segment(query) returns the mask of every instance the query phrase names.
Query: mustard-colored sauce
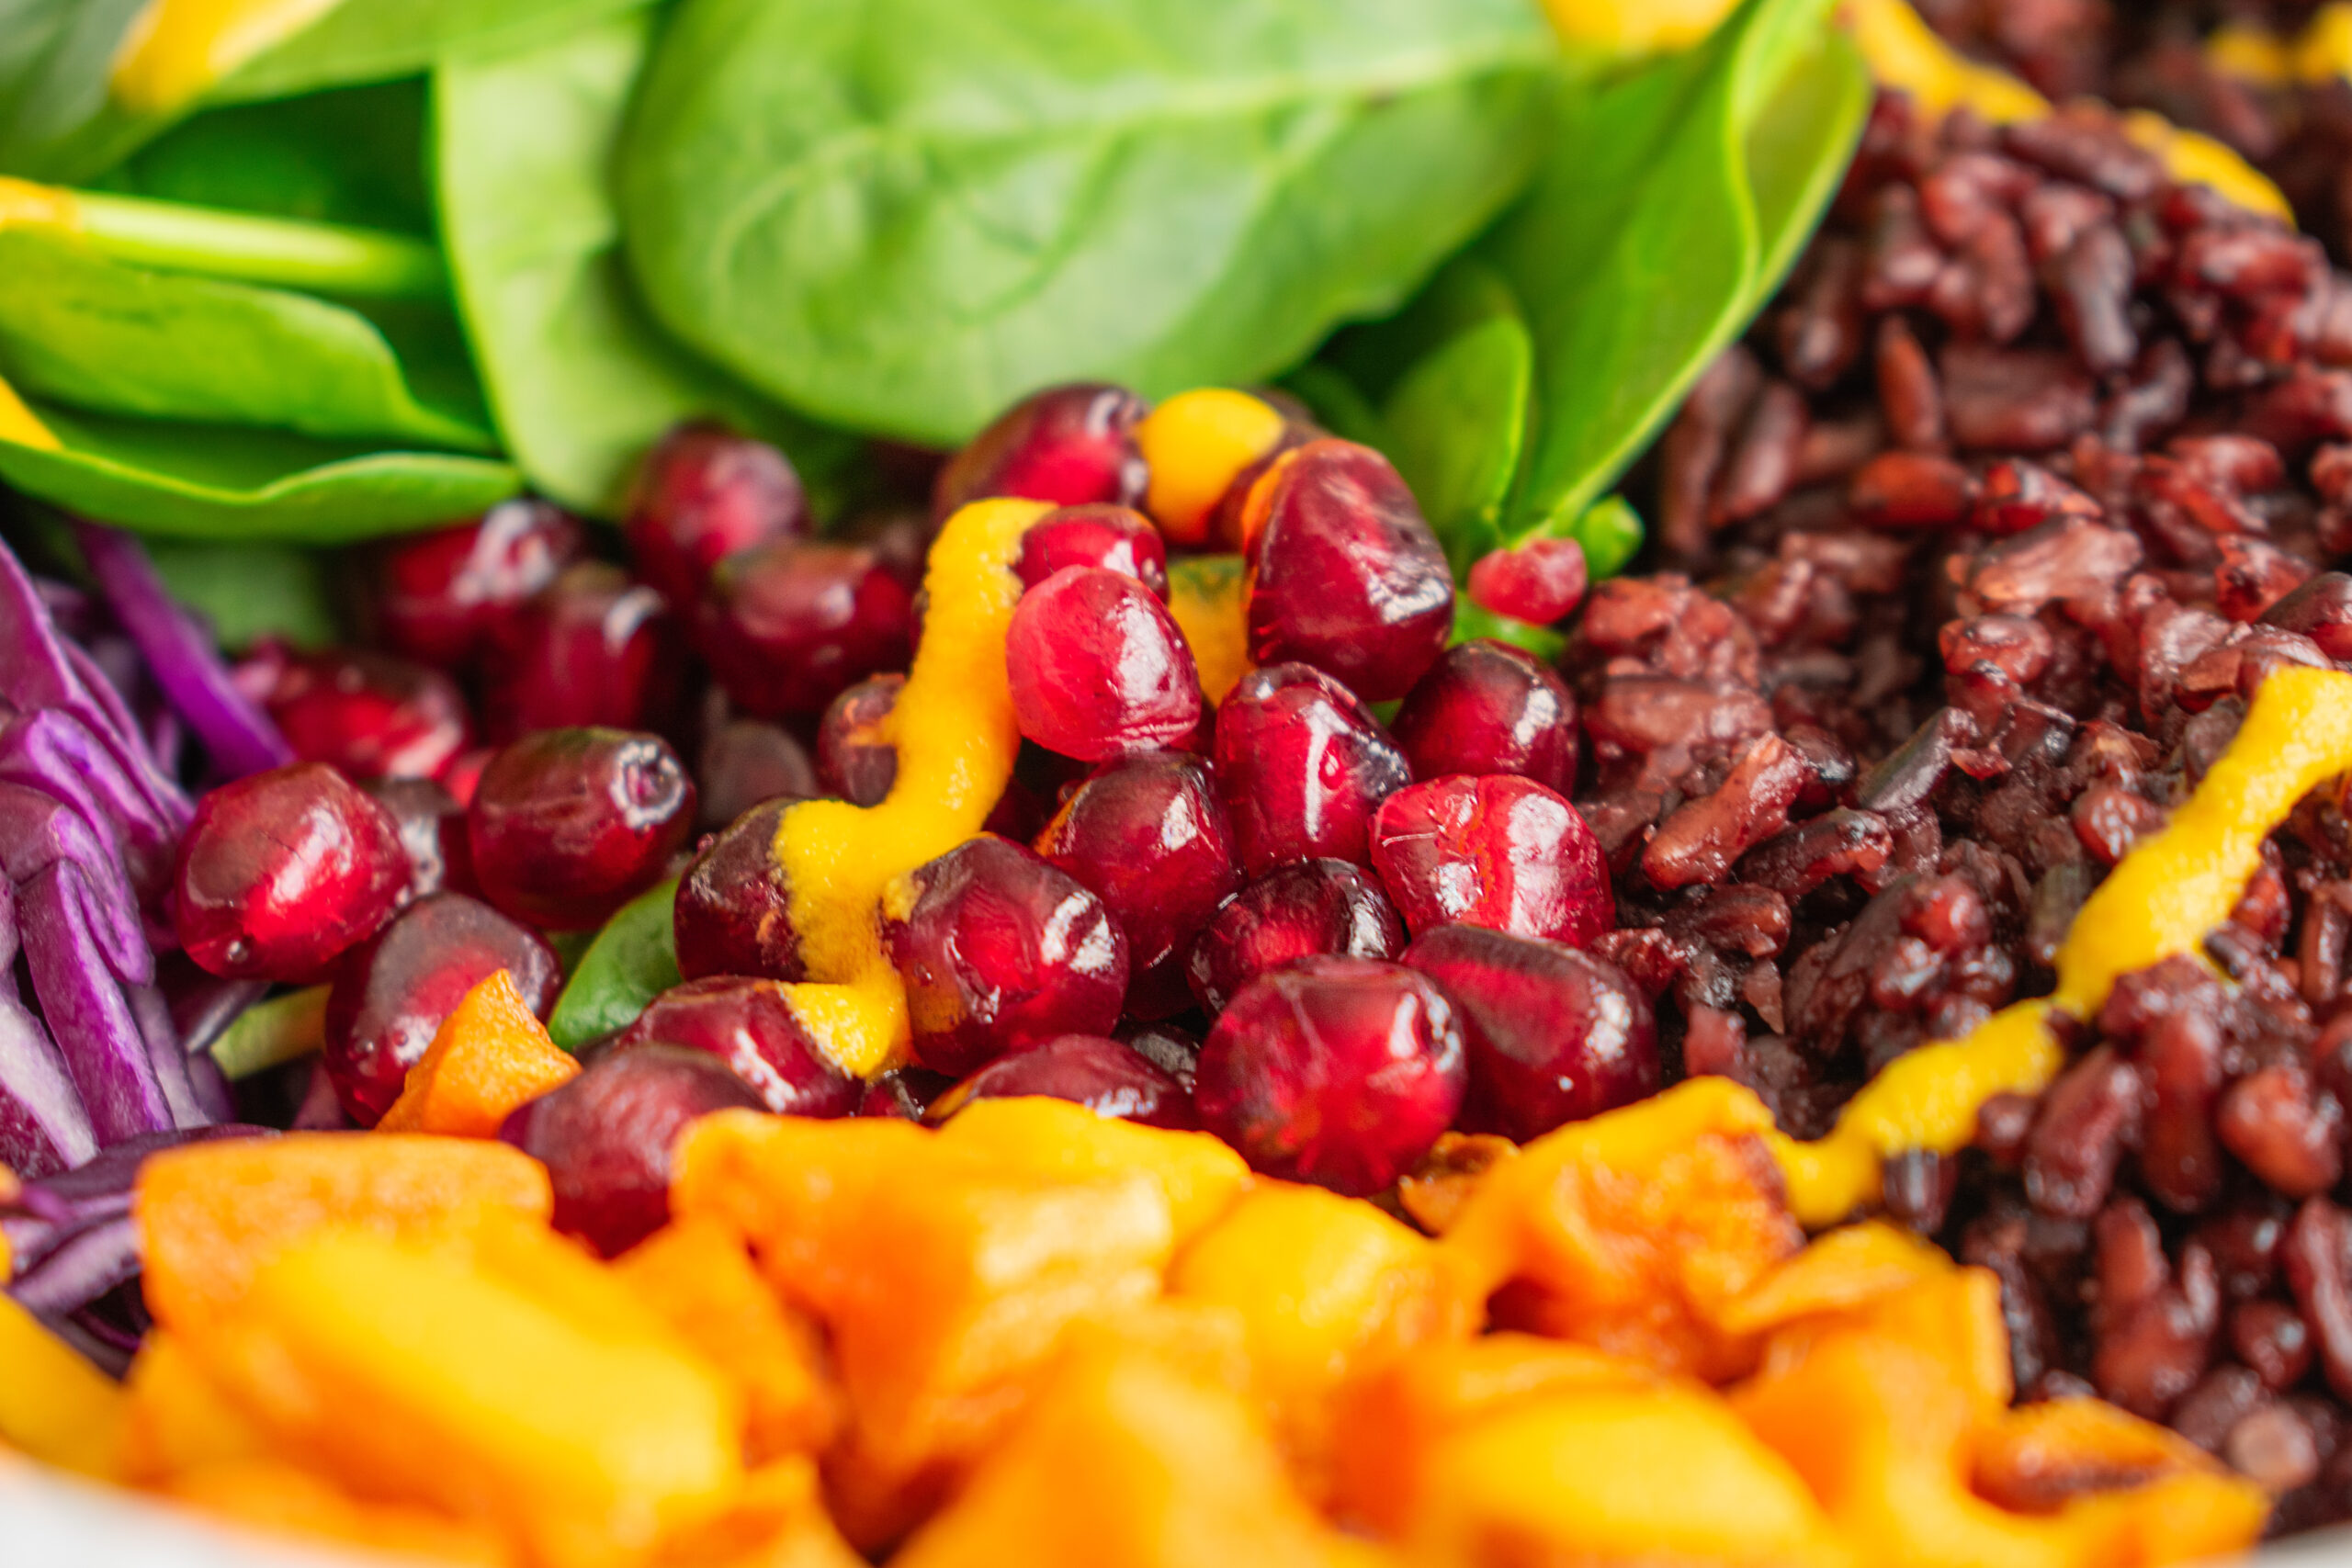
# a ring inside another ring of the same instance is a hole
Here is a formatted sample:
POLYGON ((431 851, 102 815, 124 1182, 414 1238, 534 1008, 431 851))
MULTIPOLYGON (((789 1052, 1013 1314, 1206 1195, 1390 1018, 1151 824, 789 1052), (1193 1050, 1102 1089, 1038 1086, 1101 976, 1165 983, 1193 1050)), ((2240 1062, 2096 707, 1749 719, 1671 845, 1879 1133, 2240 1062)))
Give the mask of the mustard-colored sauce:
POLYGON ((1024 531, 1050 507, 1035 502, 992 500, 968 505, 948 520, 928 557, 923 631, 909 677, 886 728, 899 753, 897 780, 887 800, 870 808, 833 800, 804 802, 784 812, 775 847, 791 892, 791 917, 811 981, 788 987, 790 1000, 805 1027, 842 1070, 868 1077, 895 1064, 904 1054, 910 1029, 903 985, 881 945, 880 906, 892 882, 978 833, 1011 778, 1021 739, 1009 692, 1003 643, 1022 587, 1012 570, 1024 531))
POLYGON ((136 113, 168 113, 187 107, 242 65, 325 16, 344 0, 150 0, 127 30, 112 65, 110 90, 116 103, 136 113))

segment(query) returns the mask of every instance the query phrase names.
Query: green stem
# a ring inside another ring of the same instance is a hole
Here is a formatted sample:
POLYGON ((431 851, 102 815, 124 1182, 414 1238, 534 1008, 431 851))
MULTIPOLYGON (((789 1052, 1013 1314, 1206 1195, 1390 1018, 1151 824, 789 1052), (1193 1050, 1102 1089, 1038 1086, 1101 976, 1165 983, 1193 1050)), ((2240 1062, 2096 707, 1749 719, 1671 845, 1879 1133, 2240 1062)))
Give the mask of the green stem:
POLYGON ((320 986, 282 995, 247 1009, 211 1048, 212 1056, 225 1076, 234 1082, 305 1055, 322 1047, 327 987, 320 986))
POLYGON ((73 193, 81 237, 112 258, 155 267, 355 298, 438 299, 447 297, 447 279, 441 254, 431 243, 414 237, 340 225, 310 222, 116 195, 79 191, 73 193))

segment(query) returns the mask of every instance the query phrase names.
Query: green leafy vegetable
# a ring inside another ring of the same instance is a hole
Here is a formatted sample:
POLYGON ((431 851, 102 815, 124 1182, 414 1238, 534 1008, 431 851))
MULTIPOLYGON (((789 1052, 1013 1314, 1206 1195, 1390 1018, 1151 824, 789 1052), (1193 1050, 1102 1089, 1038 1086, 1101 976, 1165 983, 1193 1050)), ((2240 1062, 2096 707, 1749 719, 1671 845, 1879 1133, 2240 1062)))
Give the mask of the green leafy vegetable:
POLYGON ((622 193, 631 261, 659 317, 692 345, 780 399, 828 420, 917 440, 957 442, 1036 385, 1083 377, 1119 380, 1154 396, 1197 384, 1256 381, 1297 361, 1340 320, 1388 310, 1520 189, 1544 141, 1555 52, 1548 28, 1526 0, 685 0, 659 44, 624 148, 622 193))
POLYGON ((522 476, 506 462, 457 454, 373 450, 362 445, 327 443, 277 431, 159 423, 75 412, 34 399, 28 405, 62 443, 59 451, 0 441, 0 479, 72 513, 122 526, 179 537, 331 544, 440 524, 475 514, 521 491, 522 476))
POLYGON ((215 1061, 226 1077, 236 1081, 313 1053, 322 1048, 328 987, 319 986, 281 995, 247 1009, 210 1047, 215 1061))
POLYGON ((1551 628, 1496 615, 1472 603, 1466 597, 1458 601, 1450 645, 1456 646, 1476 639, 1491 639, 1521 649, 1549 666, 1557 662, 1567 648, 1567 637, 1551 628))
MULTIPOLYGON (((74 236, 46 226, 0 230, 0 372, 23 391, 99 412, 198 423, 268 426, 329 438, 362 438, 478 451, 495 446, 478 402, 438 405, 420 398, 382 332, 354 310, 298 293, 123 265, 97 254, 74 236)), ((460 352, 441 379, 446 386, 469 391, 460 352)))
POLYGON ((439 253, 430 243, 412 236, 94 192, 62 192, 67 216, 62 222, 89 249, 115 260, 198 275, 320 291, 356 299, 433 300, 447 298, 447 276, 439 253))
POLYGON ((466 55, 435 73, 435 164, 443 220, 459 298, 499 425, 526 474, 545 492, 582 511, 611 514, 635 461, 671 424, 709 414, 785 446, 813 484, 854 453, 854 443, 796 420, 676 346, 648 318, 623 265, 609 168, 631 88, 651 44, 656 13, 646 8, 598 20, 559 42, 499 55, 466 55))
POLYGON ((673 879, 647 891, 619 910, 596 935, 562 991, 548 1021, 549 1036, 561 1047, 571 1051, 634 1021, 656 996, 682 983, 674 943, 673 909, 677 884, 673 879))
POLYGON ((1519 468, 1532 392, 1534 346, 1513 294, 1490 269, 1468 261, 1449 270, 1426 308, 1452 329, 1437 332, 1437 346, 1416 361, 1389 391, 1382 412, 1392 457, 1446 545, 1458 575, 1498 543, 1503 512, 1519 468))
POLYGON ((221 647, 238 652, 267 636, 304 648, 324 647, 342 636, 325 556, 291 547, 246 544, 230 546, 157 538, 147 543, 149 557, 175 601, 204 616, 221 647))

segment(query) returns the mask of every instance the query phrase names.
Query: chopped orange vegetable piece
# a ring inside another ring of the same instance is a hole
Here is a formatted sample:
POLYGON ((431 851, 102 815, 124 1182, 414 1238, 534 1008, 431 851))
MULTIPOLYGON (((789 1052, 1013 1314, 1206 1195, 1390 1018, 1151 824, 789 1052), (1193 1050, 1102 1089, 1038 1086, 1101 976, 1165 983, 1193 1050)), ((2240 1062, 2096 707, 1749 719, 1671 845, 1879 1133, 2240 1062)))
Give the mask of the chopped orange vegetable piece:
POLYGON ((748 1474, 740 1492, 720 1516, 667 1540, 656 1560, 659 1568, 863 1568, 864 1561, 843 1541, 827 1514, 814 1465, 806 1458, 793 1456, 748 1474))
POLYGON ((2221 1474, 2220 1463, 2180 1435, 2097 1399, 2071 1398, 2040 1402, 2004 1412, 1997 1421, 1979 1432, 1973 1448, 1973 1485, 1977 1494, 2015 1513, 2053 1513, 2082 1494, 2135 1487, 2175 1474, 2221 1474))
POLYGON ((944 1141, 1019 1169, 1054 1179, 1085 1179, 1136 1169, 1152 1177, 1167 1196, 1179 1246, 1183 1244, 1227 1212, 1250 1179, 1248 1164, 1231 1147, 1211 1134, 1164 1130, 1098 1115, 1076 1103, 1044 1097, 980 1101, 958 1112, 940 1132, 944 1141))
POLYGON ((15 1449, 44 1462, 99 1478, 110 1478, 119 1468, 126 1401, 121 1390, 9 1296, 0 1295, 0 1447, 15 1449))
POLYGON ((499 1213, 544 1222, 553 1203, 546 1169, 505 1144, 402 1134, 296 1134, 275 1138, 216 1141, 160 1152, 142 1163, 134 1197, 148 1307, 166 1328, 182 1328, 214 1316, 241 1296, 254 1271, 285 1247, 326 1224, 360 1226, 388 1236, 446 1232, 455 1220, 499 1213))
POLYGON ((1203 694, 1212 705, 1222 703, 1238 681, 1254 667, 1249 654, 1246 607, 1247 577, 1243 558, 1237 554, 1181 557, 1169 564, 1170 610, 1193 653, 1203 694))
POLYGON ((128 1479, 140 1483, 163 1484, 176 1476, 208 1467, 238 1464, 270 1457, 266 1435, 216 1386, 176 1336, 158 1328, 146 1337, 126 1381, 127 1408, 121 1469, 128 1479))
POLYGON ((1281 412, 1262 399, 1234 389, 1209 387, 1180 393, 1160 403, 1135 430, 1135 441, 1150 471, 1146 508, 1172 544, 1197 547, 1207 542, 1214 513, 1238 477, 1273 450, 1283 436, 1286 423, 1281 412))
POLYGON ((306 1469, 280 1461, 256 1459, 209 1465, 174 1477, 161 1488, 166 1496, 220 1520, 263 1531, 333 1541, 375 1552, 503 1568, 519 1561, 514 1544, 494 1529, 478 1522, 461 1521, 421 1507, 362 1501, 306 1469))
POLYGON ((519 994, 509 973, 502 968, 474 986, 442 1023, 425 1055, 409 1071, 403 1091, 378 1124, 379 1132, 411 1132, 474 1138, 492 1138, 509 1113, 569 1081, 581 1071, 579 1061, 553 1043, 543 1025, 519 994))
POLYGON ((1717 1321, 1735 1333, 1750 1334, 1781 1326, 1805 1317, 1860 1307, 1919 1282, 1949 1276, 1953 1267, 1949 1255, 1895 1226, 1878 1222, 1865 1222, 1822 1235, 1723 1310, 1717 1321))

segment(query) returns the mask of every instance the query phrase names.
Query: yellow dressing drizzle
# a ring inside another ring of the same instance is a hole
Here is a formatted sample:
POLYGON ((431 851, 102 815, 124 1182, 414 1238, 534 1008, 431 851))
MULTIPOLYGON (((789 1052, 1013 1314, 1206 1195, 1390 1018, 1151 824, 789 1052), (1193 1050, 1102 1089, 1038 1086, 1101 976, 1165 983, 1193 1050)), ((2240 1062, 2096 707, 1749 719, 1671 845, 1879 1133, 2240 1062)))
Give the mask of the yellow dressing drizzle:
POLYGON ((109 91, 117 103, 135 113, 165 113, 185 107, 242 65, 334 10, 343 0, 149 0, 126 32, 112 65, 109 91))
POLYGON ((1009 691, 1002 648, 1022 586, 1012 570, 1025 530, 1050 507, 1033 501, 991 500, 967 506, 948 520, 928 557, 923 630, 908 681, 885 728, 898 752, 898 777, 887 800, 868 809, 829 799, 795 805, 783 814, 774 850, 790 887, 790 914, 810 980, 787 988, 801 1022, 842 1070, 867 1077, 896 1063, 910 1035, 904 987, 880 943, 879 908, 891 882, 978 833, 1011 778, 1020 739, 1009 691))
POLYGON ((2117 979, 2177 955, 2202 956, 2203 939, 2228 918, 2260 863, 2261 844, 2311 789, 2352 768, 2352 674, 2307 668, 2278 670, 2260 686, 2238 734, 2163 830, 2135 845, 2079 912, 2059 953, 2056 995, 2007 1008, 1960 1041, 1925 1046, 1891 1063, 1845 1108, 1833 1133, 1815 1143, 1799 1143, 1774 1133, 1767 1138, 1784 1172, 1792 1211, 1809 1227, 1834 1224, 1878 1195, 1882 1161, 1907 1150, 1955 1153, 1973 1138, 1980 1107, 1997 1093, 2035 1093, 2049 1083, 2064 1064, 2064 1051, 2048 1025, 2052 1013, 2085 1019, 2098 1010, 2117 979))

